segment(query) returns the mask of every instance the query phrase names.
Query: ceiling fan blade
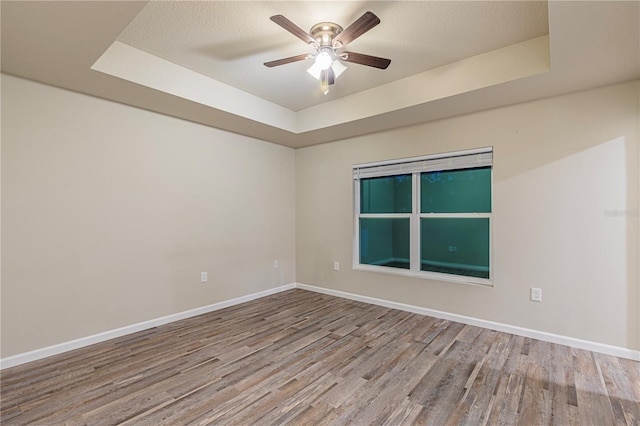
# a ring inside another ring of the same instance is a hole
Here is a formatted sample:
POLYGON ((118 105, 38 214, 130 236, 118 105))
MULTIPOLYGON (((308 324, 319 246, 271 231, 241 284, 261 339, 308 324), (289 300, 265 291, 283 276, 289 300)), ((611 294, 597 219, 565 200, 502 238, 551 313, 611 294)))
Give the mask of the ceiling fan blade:
POLYGON ((386 69, 390 64, 392 60, 384 58, 373 56, 352 52, 344 52, 340 55, 340 59, 349 62, 364 65, 381 69, 386 69))
POLYGON ((333 46, 337 48, 340 47, 345 46, 349 43, 354 40, 380 23, 380 19, 376 15, 369 11, 368 11, 350 25, 333 39, 333 46))
POLYGON ((273 67, 290 63, 308 59, 312 56, 308 54, 301 54, 299 55, 298 55, 281 59, 267 62, 263 64, 268 67, 273 67))
POLYGON ((291 21, 282 15, 275 15, 270 17, 271 20, 286 30, 302 40, 307 43, 317 48, 319 43, 309 34, 303 30, 291 21))

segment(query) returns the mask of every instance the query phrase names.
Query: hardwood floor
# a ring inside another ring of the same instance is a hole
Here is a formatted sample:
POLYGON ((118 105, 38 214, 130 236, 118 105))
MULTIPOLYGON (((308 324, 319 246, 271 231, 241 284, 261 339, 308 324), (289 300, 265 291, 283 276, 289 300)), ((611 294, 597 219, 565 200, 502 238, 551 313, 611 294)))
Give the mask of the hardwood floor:
POLYGON ((218 424, 241 425, 293 424, 298 425, 330 424, 385 425, 419 424, 562 425, 640 425, 640 363, 632 361, 424 316, 300 290, 293 290, 1 371, 1 421, 3 425, 105 424, 148 425, 218 424))

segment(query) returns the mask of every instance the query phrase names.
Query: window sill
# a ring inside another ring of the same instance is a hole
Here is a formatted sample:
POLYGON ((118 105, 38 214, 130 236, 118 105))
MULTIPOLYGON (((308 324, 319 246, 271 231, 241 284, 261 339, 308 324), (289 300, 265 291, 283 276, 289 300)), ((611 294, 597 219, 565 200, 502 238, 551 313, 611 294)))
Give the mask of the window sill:
POLYGON ((354 264, 352 269, 362 271, 384 273, 394 275, 404 276, 428 280, 450 282, 487 287, 493 287, 493 281, 489 279, 439 273, 422 271, 415 271, 407 269, 389 267, 363 264, 354 264))

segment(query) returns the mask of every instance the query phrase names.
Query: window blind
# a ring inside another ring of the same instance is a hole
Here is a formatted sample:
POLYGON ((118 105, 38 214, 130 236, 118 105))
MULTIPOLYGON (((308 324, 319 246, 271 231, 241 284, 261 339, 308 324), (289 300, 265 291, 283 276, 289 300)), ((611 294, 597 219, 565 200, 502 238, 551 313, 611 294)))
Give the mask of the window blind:
POLYGON ((405 174, 420 172, 439 171, 485 167, 492 166, 493 152, 492 147, 487 147, 478 149, 451 153, 401 159, 379 162, 359 164, 353 166, 353 178, 356 179, 405 174))

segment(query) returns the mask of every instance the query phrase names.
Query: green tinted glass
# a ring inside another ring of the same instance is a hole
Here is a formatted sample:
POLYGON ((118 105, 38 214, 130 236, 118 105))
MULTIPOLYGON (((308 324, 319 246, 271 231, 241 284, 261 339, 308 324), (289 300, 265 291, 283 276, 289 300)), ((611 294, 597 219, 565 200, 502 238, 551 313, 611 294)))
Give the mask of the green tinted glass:
POLYGON ((360 263, 365 264, 401 268, 406 269, 410 269, 410 222, 409 218, 360 218, 359 226, 360 242, 360 263))
POLYGON ((394 176, 360 179, 360 212, 364 214, 373 213, 411 213, 412 209, 412 176, 409 174, 394 176))
POLYGON ((421 173, 420 200, 422 213, 480 213, 491 212, 491 167, 443 171, 421 173))
POLYGON ((421 218, 421 270, 450 274, 484 278, 489 278, 489 218, 421 218))

